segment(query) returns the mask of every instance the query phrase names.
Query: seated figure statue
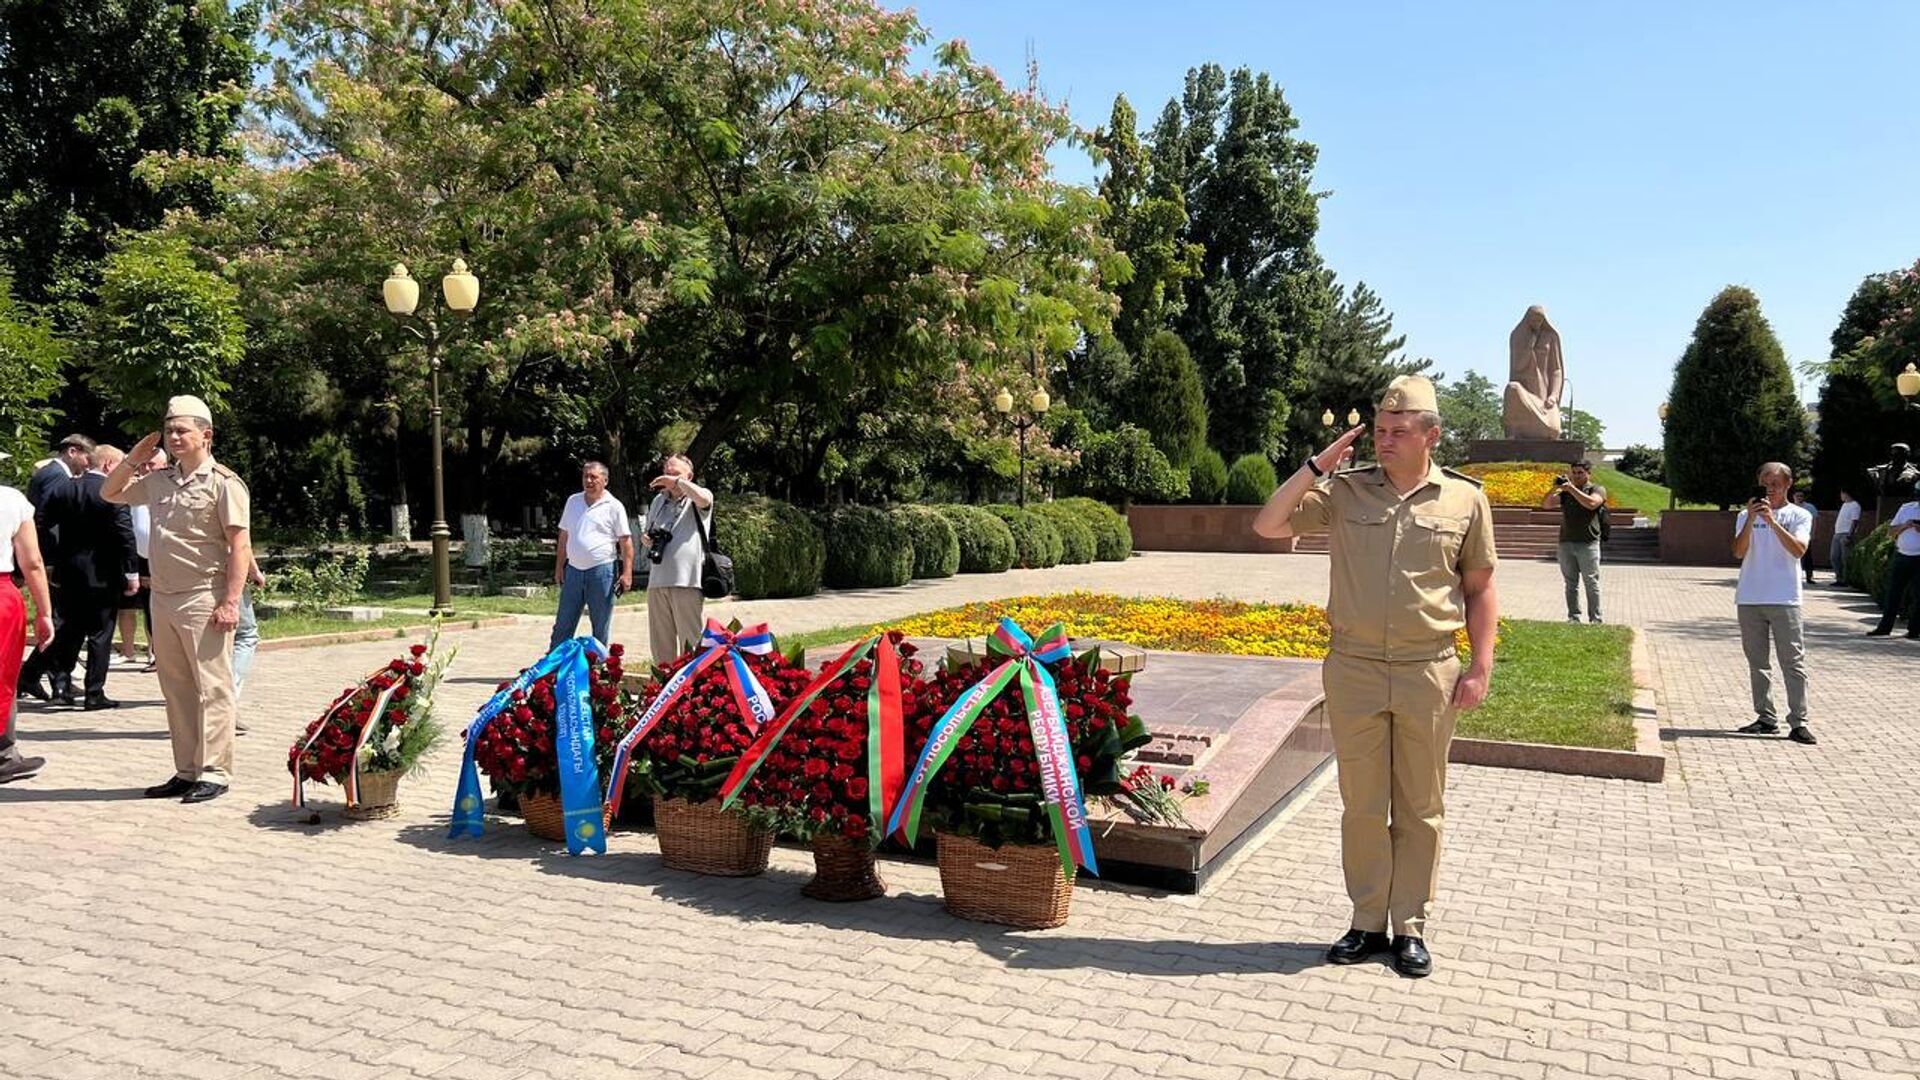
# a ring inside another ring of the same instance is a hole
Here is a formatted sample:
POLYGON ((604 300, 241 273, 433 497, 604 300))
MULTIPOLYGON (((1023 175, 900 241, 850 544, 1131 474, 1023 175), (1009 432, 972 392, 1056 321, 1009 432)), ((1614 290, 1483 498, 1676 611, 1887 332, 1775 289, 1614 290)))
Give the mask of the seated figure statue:
POLYGON ((1505 433, 1508 439, 1560 439, 1562 430, 1561 400, 1565 379, 1560 335, 1548 320, 1543 307, 1536 305, 1530 307, 1510 335, 1510 380, 1505 387, 1503 421, 1505 433))
POLYGON ((1915 482, 1920 480, 1920 468, 1909 460, 1910 448, 1906 443, 1893 443, 1890 448, 1890 460, 1878 466, 1869 467, 1866 471, 1873 482, 1876 493, 1883 496, 1903 496, 1913 490, 1915 482))

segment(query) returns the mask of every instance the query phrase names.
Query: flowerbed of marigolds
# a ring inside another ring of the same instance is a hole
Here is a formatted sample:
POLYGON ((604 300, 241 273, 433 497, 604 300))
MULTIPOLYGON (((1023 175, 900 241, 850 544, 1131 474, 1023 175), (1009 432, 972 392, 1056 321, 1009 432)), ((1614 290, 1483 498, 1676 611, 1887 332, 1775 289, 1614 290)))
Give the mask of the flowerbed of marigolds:
POLYGON ((1491 505, 1538 507, 1553 488, 1553 477, 1566 474, 1566 466, 1536 462, 1470 464, 1458 467, 1457 471, 1481 480, 1484 491, 1491 505))

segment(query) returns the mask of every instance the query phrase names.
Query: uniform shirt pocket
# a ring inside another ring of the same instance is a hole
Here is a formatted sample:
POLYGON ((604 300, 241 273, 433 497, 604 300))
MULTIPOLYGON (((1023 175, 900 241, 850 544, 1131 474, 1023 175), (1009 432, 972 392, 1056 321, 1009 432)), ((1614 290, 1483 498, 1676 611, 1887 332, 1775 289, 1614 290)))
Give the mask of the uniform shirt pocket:
POLYGON ((1421 513, 1413 515, 1413 523, 1418 537, 1424 537, 1429 550, 1441 560, 1441 565, 1451 569, 1457 561, 1464 543, 1470 518, 1447 515, 1421 513))

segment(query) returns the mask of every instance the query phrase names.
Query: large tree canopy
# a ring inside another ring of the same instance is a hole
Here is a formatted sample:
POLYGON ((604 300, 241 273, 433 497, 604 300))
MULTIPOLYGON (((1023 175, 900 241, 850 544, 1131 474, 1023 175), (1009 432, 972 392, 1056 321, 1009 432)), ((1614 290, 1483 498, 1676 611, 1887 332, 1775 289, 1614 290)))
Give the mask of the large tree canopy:
POLYGON ((1676 366, 1665 427, 1665 459, 1670 484, 1678 498, 1727 506, 1744 501, 1758 466, 1773 459, 1797 468, 1805 451, 1806 421, 1782 347, 1760 309, 1758 298, 1747 287, 1729 286, 1707 305, 1696 325, 1692 341, 1676 366))

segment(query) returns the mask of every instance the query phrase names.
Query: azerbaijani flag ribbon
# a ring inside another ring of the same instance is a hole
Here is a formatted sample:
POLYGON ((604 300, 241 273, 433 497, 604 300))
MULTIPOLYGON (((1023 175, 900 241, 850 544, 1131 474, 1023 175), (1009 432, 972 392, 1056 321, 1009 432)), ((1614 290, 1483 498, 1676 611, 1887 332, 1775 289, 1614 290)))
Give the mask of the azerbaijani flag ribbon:
POLYGON ((607 796, 609 805, 620 806, 632 751, 691 685, 698 675, 714 664, 724 662, 726 675, 743 722, 756 734, 776 717, 770 696, 746 662, 743 652, 762 656, 773 651, 772 635, 764 623, 733 632, 710 617, 702 634, 701 651, 670 678, 616 748, 607 796))
POLYGON ((884 632, 854 644, 831 663, 781 713, 775 722, 763 729, 756 741, 745 751, 722 786, 723 809, 731 806, 798 716, 865 658, 873 654, 875 671, 868 692, 868 776, 869 806, 876 831, 883 832, 886 819, 904 781, 904 723, 899 663, 895 644, 884 632))
POLYGON ((1046 668, 1071 656, 1065 628, 1057 622, 1035 641, 1010 619, 1004 617, 987 640, 988 652, 1008 657, 952 704, 935 724, 888 822, 887 833, 901 834, 909 845, 917 839, 920 816, 928 785, 981 714, 1007 686, 1018 680, 1024 700, 1046 805, 1064 871, 1071 877, 1076 865, 1098 875, 1092 840, 1070 739, 1055 684, 1046 668))
POLYGON ((599 782, 593 751, 594 729, 590 704, 589 657, 605 656, 605 647, 588 635, 563 642, 484 703, 465 733, 465 749, 448 838, 482 835, 484 798, 474 757, 476 744, 488 725, 509 707, 514 696, 550 673, 557 673, 555 691, 556 713, 555 748, 561 784, 561 799, 569 854, 577 855, 588 848, 604 855, 605 837, 599 782))
MULTIPOLYGON (((341 693, 330 706, 305 742, 300 746, 299 759, 305 755, 326 731, 328 721, 351 700, 373 679, 390 670, 388 665, 383 665, 341 693)), ((376 709, 356 740, 356 755, 349 777, 352 786, 348 797, 357 800, 357 760, 359 747, 364 745, 366 733, 378 718, 380 709, 376 709)), ((296 758, 293 779, 293 790, 291 805, 295 808, 305 808, 303 764, 296 758)))

